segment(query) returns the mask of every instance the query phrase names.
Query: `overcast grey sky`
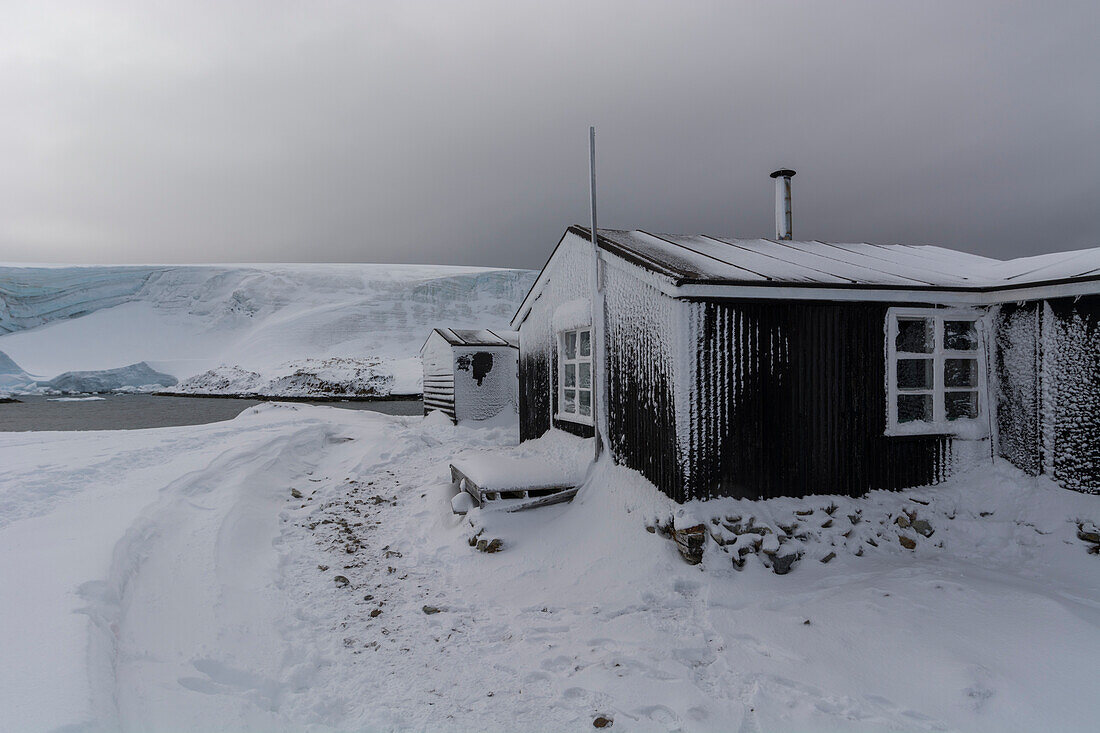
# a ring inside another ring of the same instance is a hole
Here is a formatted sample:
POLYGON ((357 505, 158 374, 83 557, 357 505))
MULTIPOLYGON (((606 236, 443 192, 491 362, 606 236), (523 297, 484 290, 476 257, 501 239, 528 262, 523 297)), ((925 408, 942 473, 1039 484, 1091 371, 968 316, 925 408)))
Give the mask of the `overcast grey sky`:
POLYGON ((1093 2, 851 2, 392 2, 19 2, 0 0, 0 261, 145 262, 258 261, 377 261, 540 267, 566 225, 587 221, 587 125, 598 126, 600 226, 749 237, 774 234, 771 170, 793 166, 795 238, 939 244, 999 257, 1100 245, 1100 4, 1093 2))

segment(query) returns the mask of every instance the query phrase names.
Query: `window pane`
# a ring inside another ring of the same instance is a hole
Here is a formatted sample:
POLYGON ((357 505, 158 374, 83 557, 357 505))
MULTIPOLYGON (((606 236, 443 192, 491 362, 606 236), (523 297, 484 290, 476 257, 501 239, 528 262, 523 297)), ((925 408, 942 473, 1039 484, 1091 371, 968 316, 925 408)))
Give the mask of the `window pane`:
POLYGON ((564 387, 576 387, 576 364, 566 364, 564 371, 564 387))
POLYGON ((579 386, 583 388, 591 388, 591 364, 586 362, 579 363, 579 377, 580 379, 579 386))
POLYGON ((586 416, 591 415, 591 392, 588 390, 580 390, 578 394, 579 400, 579 414, 586 416))
POLYGON ((590 345, 590 331, 586 331, 579 332, 579 348, 581 356, 590 356, 591 352, 590 345))
POLYGON ((946 387, 978 387, 978 359, 946 359, 944 363, 944 382, 946 387))
POLYGON ((902 423, 918 421, 931 422, 933 418, 933 404, 932 395, 900 394, 898 398, 898 422, 902 423))
POLYGON ((948 420, 953 420, 969 418, 976 418, 978 415, 978 392, 962 391, 964 392, 948 392, 944 394, 945 402, 946 416, 948 420))
POLYGON ((932 319, 898 318, 898 333, 896 339, 896 348, 898 352, 917 353, 931 353, 933 349, 933 323, 932 319))
POLYGON ((976 350, 978 346, 977 332, 973 321, 944 321, 944 334, 945 348, 949 350, 976 350))
POLYGON ((576 332, 566 332, 563 339, 566 359, 576 359, 576 332))
POLYGON ((902 390, 913 389, 933 389, 933 361, 929 359, 897 359, 897 380, 898 388, 902 390))
POLYGON ((564 403, 561 411, 565 413, 576 413, 575 397, 576 391, 573 389, 563 389, 564 397, 564 403))

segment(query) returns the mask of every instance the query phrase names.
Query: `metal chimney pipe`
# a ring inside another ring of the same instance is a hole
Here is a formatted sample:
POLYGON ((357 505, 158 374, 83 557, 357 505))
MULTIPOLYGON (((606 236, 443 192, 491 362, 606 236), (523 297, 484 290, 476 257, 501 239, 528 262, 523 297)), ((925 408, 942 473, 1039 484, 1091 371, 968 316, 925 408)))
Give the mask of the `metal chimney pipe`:
POLYGON ((787 169, 779 169, 769 175, 776 181, 775 210, 776 236, 777 240, 791 240, 793 235, 792 212, 791 178, 797 173, 793 170, 787 169))

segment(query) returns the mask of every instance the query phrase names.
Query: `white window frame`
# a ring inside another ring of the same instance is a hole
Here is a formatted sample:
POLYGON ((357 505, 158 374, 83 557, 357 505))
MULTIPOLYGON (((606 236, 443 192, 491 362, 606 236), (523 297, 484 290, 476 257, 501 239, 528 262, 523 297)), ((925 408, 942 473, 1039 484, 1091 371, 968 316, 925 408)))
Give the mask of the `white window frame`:
POLYGON ((593 366, 593 356, 594 348, 592 326, 584 326, 579 328, 562 330, 557 333, 557 381, 555 413, 555 419, 586 425, 594 425, 592 412, 594 379, 593 366), (564 394, 566 365, 576 365, 576 386, 572 388, 576 393, 573 412, 566 412, 564 394), (575 334, 577 344, 574 359, 565 358, 565 339, 568 334, 575 334), (589 364, 590 384, 588 388, 580 388, 580 366, 583 362, 589 364), (580 415, 580 394, 583 390, 590 393, 589 407, 590 415, 580 415), (582 357, 580 350, 581 333, 589 333, 589 354, 582 357))
POLYGON ((943 308, 888 308, 886 322, 886 354, 887 420, 886 435, 894 436, 911 435, 952 435, 971 438, 983 438, 989 435, 986 351, 986 332, 983 311, 977 309, 943 308), (933 420, 929 422, 922 421, 898 422, 898 407, 897 363, 899 358, 929 358, 933 364, 933 388, 924 392, 933 395, 933 420), (897 351, 898 321, 910 318, 933 320, 933 347, 930 353, 914 354, 897 351), (978 360, 978 385, 973 388, 946 388, 944 382, 944 360, 953 358, 978 360), (961 351, 944 348, 944 321, 973 321, 977 337, 977 349, 961 351), (976 417, 951 420, 946 419, 945 393, 954 391, 976 391, 978 404, 976 417))

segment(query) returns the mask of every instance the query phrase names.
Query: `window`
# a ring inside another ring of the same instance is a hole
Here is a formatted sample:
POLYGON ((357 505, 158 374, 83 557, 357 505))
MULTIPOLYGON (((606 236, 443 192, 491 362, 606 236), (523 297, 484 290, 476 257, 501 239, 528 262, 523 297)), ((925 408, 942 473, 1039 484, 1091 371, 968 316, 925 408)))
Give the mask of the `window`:
POLYGON ((979 314, 973 311, 921 309, 891 309, 888 314, 887 337, 888 434, 913 434, 972 433, 983 428, 985 381, 985 363, 980 334, 979 314))
POLYGON ((559 332, 558 340, 558 357, 559 367, 557 417, 585 423, 592 423, 592 354, 591 331, 588 327, 582 329, 559 332))

